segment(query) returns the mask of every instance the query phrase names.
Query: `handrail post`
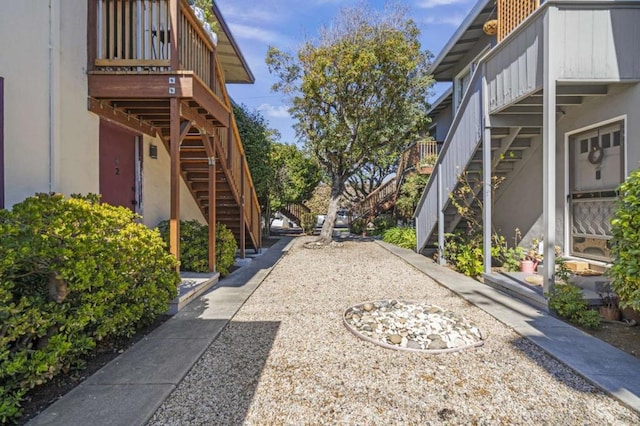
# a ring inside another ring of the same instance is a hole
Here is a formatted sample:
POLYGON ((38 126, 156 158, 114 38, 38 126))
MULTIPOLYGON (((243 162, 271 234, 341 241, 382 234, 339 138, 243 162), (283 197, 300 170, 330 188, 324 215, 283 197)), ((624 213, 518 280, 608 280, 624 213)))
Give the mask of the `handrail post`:
POLYGON ((180 67, 180 63, 178 41, 178 22, 179 4, 179 0, 169 0, 170 28, 170 32, 169 36, 170 42, 170 62, 172 71, 178 71, 180 67))

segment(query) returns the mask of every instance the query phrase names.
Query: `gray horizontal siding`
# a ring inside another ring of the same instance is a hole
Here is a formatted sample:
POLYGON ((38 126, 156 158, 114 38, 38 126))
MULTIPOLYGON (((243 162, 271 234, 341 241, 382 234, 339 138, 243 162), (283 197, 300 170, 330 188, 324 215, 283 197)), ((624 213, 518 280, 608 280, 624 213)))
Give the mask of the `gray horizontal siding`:
POLYGON ((493 50, 486 63, 489 99, 489 108, 491 112, 501 109, 520 98, 541 88, 543 83, 543 28, 544 14, 539 13, 533 21, 528 21, 493 50))
POLYGON ((640 75, 640 7, 628 7, 603 8, 587 10, 561 7, 556 11, 557 16, 553 30, 553 39, 559 40, 554 44, 558 55, 556 59, 559 69, 559 79, 597 80, 615 80, 638 79, 640 75))

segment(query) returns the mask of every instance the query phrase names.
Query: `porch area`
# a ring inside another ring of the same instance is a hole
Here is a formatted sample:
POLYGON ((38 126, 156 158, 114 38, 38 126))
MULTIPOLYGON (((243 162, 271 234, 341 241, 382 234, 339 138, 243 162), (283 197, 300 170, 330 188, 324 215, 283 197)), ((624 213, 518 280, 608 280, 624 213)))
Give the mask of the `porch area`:
POLYGON ((104 119, 161 140, 171 159, 170 170, 171 187, 170 252, 179 258, 180 181, 184 181, 191 195, 209 224, 209 270, 215 271, 215 223, 223 223, 233 232, 243 258, 247 247, 257 250, 261 247, 260 209, 225 83, 253 83, 253 77, 218 10, 213 5, 213 13, 217 24, 216 33, 212 32, 201 11, 191 7, 187 0, 90 0, 88 15, 88 109, 104 119))
MULTIPOLYGON (((640 4, 630 3, 553 1, 542 4, 481 57, 461 100, 430 180, 415 214, 418 238, 417 251, 427 253, 439 252, 441 260, 446 233, 466 229, 467 224, 448 196, 467 184, 470 188, 466 200, 479 200, 471 214, 482 224, 485 275, 491 273, 491 238, 496 218, 512 218, 505 223, 514 223, 524 215, 530 215, 527 224, 536 229, 544 243, 544 259, 555 259, 555 245, 563 246, 563 256, 572 256, 608 261, 608 241, 611 237, 609 221, 612 214, 616 187, 625 174, 627 160, 623 156, 625 121, 596 105, 635 86, 640 78, 640 65, 624 53, 637 50, 631 46, 640 34, 632 22, 640 18, 640 4), (594 149, 599 156, 587 167, 580 166, 594 149), (589 117, 595 125, 587 126, 575 124, 585 120, 577 116, 589 117), (500 211, 492 211, 493 202, 502 198, 500 211), (595 139, 581 135, 592 128, 596 131, 595 139), (609 149, 604 162, 601 155, 603 149, 609 149), (506 191, 512 191, 508 202, 504 200, 506 191), (496 188, 495 181, 504 182, 496 188), (613 126, 609 134, 607 125, 613 126)), ((555 272, 553 262, 545 262, 542 289, 546 293, 553 287, 555 272)), ((458 58, 466 52, 452 50, 458 58)))

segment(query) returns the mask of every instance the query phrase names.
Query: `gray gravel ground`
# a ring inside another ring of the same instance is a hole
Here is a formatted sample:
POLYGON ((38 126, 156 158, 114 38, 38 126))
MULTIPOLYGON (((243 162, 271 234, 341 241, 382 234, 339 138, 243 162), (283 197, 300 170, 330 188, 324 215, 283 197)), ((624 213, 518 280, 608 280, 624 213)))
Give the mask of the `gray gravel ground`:
POLYGON ((301 246, 309 237, 297 239, 291 251, 285 256, 151 419, 150 425, 317 424, 413 424, 640 425, 640 416, 604 394, 506 326, 441 286, 372 242, 346 242, 344 246, 311 250, 301 246), (346 308, 365 301, 392 298, 430 303, 452 311, 475 322, 487 338, 483 346, 449 354, 429 354, 395 351, 377 346, 355 337, 342 323, 342 313, 346 308))

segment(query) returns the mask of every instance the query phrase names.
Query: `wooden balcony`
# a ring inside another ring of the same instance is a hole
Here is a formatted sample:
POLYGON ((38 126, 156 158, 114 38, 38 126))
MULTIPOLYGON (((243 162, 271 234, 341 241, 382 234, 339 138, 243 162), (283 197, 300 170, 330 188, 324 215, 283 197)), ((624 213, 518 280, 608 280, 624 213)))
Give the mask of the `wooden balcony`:
MULTIPOLYGON (((249 72, 245 71, 240 77, 230 74, 232 66, 222 64, 215 41, 185 0, 90 0, 88 18, 88 81, 89 109, 102 117, 162 140, 171 157, 171 251, 179 258, 179 181, 183 179, 210 225, 220 221, 233 231, 243 256, 246 244, 260 248, 260 208, 225 84, 226 80, 242 81, 249 72)), ((219 38, 229 46, 230 35, 225 33, 226 27, 220 18, 219 38)), ((215 239, 210 235, 210 250, 215 251, 215 239)), ((233 55, 225 54, 225 61, 233 55)), ((212 269, 214 261, 210 254, 212 269)))

